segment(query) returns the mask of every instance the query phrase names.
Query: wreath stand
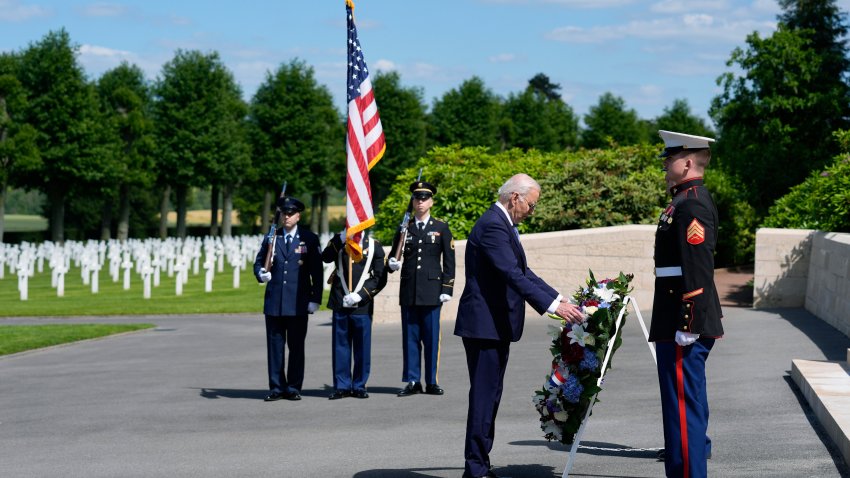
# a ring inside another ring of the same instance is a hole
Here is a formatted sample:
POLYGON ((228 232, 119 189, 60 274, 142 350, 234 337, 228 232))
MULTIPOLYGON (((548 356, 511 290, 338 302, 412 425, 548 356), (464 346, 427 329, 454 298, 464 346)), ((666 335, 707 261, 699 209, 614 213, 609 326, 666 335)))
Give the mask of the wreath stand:
MULTIPOLYGON (((626 296, 621 310, 615 324, 615 332, 608 343, 605 357, 602 364, 602 373, 596 384, 601 387, 603 382, 608 363, 612 354, 614 343, 618 335, 621 324, 629 303, 632 303, 632 307, 638 318, 652 356, 655 363, 657 364, 656 352, 653 343, 649 342, 649 336, 648 331, 636 301, 632 296, 626 296)), ((581 425, 575 436, 565 468, 561 478, 567 478, 574 462, 581 438, 589 420, 593 406, 596 401, 597 392, 591 400, 581 425)))

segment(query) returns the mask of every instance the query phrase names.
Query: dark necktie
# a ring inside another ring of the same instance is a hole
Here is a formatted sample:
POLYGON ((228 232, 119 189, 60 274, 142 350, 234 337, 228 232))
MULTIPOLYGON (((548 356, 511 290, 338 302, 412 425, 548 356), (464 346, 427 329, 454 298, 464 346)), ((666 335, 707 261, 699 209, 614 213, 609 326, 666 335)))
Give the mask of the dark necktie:
POLYGON ((417 225, 418 225, 418 229, 420 233, 424 231, 424 222, 418 222, 417 225))
POLYGON ((285 237, 286 245, 286 251, 289 252, 291 251, 292 236, 290 234, 286 234, 286 239, 285 237))

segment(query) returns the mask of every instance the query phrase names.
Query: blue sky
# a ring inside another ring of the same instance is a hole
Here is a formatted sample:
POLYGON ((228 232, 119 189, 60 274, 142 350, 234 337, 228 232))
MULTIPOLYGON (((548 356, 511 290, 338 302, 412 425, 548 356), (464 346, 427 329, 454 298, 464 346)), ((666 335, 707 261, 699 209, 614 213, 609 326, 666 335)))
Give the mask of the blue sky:
MULTIPOLYGON (((422 87, 427 104, 475 74, 483 79, 488 87, 501 96, 522 90, 530 77, 541 71, 561 85, 563 98, 581 116, 608 90, 621 97, 645 119, 657 116, 677 98, 687 99, 695 113, 705 118, 712 98, 720 92, 714 80, 725 71, 730 52, 755 30, 768 35, 774 30, 779 9, 775 0, 437 0, 415 2, 402 0, 356 0, 355 18, 369 69, 398 70, 404 85, 422 87)), ((279 0, 275 1, 159 0, 99 2, 67 0, 0 0, 0 51, 20 50, 52 30, 64 27, 80 47, 80 61, 92 79, 125 60, 139 65, 152 81, 178 48, 218 51, 249 100, 268 72, 297 57, 314 67, 317 80, 328 87, 341 111, 345 95, 345 13, 343 0, 279 0)), ((850 0, 838 0, 842 10, 850 10, 850 0)))

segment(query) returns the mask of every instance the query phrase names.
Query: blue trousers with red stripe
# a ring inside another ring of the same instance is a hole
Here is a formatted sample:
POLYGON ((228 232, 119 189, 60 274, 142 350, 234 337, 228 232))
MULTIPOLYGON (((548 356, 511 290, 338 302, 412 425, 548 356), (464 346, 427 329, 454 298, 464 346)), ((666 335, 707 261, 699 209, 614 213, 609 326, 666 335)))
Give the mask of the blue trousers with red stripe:
POLYGON ((656 342, 657 364, 660 389, 665 445, 665 469, 667 477, 686 478, 701 478, 707 476, 707 457, 710 452, 711 443, 707 436, 709 409, 707 399, 705 371, 705 363, 714 344, 715 339, 699 339, 694 344, 684 347, 678 345, 674 342, 656 342))

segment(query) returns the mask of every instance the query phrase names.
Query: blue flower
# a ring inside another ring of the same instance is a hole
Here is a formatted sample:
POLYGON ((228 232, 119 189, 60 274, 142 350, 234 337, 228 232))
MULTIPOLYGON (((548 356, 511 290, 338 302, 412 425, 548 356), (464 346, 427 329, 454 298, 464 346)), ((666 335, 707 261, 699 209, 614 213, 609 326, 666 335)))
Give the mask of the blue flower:
POLYGON ((571 403, 578 403, 580 399, 580 396, 583 391, 583 387, 580 382, 576 375, 570 375, 565 383, 561 387, 565 400, 571 403))
POLYGON ((593 371, 598 367, 599 363, 595 353, 586 352, 583 359, 579 365, 579 370, 586 370, 593 371))
POLYGON ((611 306, 610 302, 604 301, 597 307, 602 308, 610 308, 611 306))

